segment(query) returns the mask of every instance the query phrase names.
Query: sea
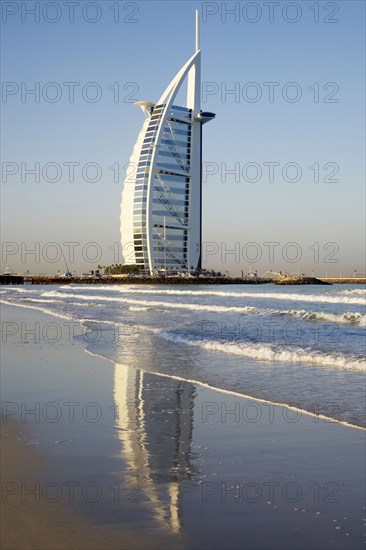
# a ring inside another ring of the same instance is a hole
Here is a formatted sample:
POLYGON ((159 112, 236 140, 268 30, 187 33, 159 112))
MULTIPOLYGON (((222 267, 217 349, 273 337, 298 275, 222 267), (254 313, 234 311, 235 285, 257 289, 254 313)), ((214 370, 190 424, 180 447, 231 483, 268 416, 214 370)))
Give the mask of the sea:
MULTIPOLYGON (((57 317, 57 322, 70 336, 83 341, 88 352, 143 371, 216 389, 229 394, 251 397, 268 404, 282 404, 292 410, 361 428, 365 426, 365 383, 366 287, 357 285, 305 286, 246 285, 205 286, 170 285, 80 285, 68 284, 59 286, 33 285, 1 287, 2 302, 43 311, 57 317), (78 332, 74 327, 81 324, 84 330, 78 332)), ((51 324, 42 334, 48 344, 57 339, 58 329, 51 324)))

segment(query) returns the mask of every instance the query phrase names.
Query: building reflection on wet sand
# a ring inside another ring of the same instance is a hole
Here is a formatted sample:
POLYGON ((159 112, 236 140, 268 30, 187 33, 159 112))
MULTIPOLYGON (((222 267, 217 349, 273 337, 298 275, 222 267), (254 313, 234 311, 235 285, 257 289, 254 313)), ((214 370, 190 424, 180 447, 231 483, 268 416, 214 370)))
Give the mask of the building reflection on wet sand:
POLYGON ((191 479, 192 469, 190 462, 193 426, 193 410, 195 391, 193 384, 162 377, 120 364, 115 364, 114 400, 118 408, 117 422, 118 438, 122 445, 121 449, 127 470, 133 471, 138 477, 139 487, 146 499, 155 519, 160 525, 174 532, 180 531, 182 527, 182 498, 184 491, 184 483, 191 479))

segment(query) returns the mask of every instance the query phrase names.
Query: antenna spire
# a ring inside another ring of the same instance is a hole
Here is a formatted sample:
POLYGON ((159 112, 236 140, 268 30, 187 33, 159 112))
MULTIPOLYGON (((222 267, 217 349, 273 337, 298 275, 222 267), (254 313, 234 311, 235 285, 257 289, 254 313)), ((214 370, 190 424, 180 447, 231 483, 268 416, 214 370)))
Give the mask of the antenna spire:
POLYGON ((199 20, 199 13, 197 9, 196 10, 196 52, 198 52, 200 48, 200 37, 199 20))

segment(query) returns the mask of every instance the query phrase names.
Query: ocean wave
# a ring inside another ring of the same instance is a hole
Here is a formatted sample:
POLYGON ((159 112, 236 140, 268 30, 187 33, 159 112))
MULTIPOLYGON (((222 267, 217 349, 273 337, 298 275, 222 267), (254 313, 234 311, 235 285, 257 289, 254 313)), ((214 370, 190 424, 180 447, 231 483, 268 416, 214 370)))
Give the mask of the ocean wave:
POLYGON ((134 304, 148 308, 155 307, 159 307, 173 309, 183 309, 192 311, 196 311, 220 313, 253 313, 258 312, 257 308, 250 306, 239 307, 233 306, 227 306, 205 305, 190 303, 180 303, 182 302, 175 303, 160 301, 136 300, 125 298, 123 298, 118 300, 118 301, 130 304, 134 304))
MULTIPOLYGON (((80 307, 105 307, 105 304, 101 304, 96 302, 91 302, 86 303, 80 302, 71 302, 73 303, 69 305, 80 307)), ((64 302, 63 302, 61 303, 66 303, 64 302)))
POLYGON ((40 291, 38 290, 36 290, 20 288, 11 286, 7 291, 10 291, 20 293, 36 293, 40 291))
POLYGON ((96 295, 77 294, 66 292, 55 290, 51 291, 46 291, 42 293, 43 298, 44 297, 54 297, 71 298, 75 298, 87 300, 92 300, 90 299, 98 300, 102 298, 104 298, 107 300, 115 300, 113 299, 115 298, 96 295))
POLYGON ((94 305, 101 307, 103 304, 94 301, 105 302, 116 302, 130 304, 129 310, 134 311, 140 311, 155 308, 183 309, 185 310, 205 312, 239 314, 276 315, 281 316, 286 315, 295 317, 299 319, 313 321, 323 321, 337 323, 349 324, 361 327, 366 327, 366 315, 359 312, 333 313, 302 310, 287 310, 259 308, 251 306, 231 306, 207 305, 192 303, 171 302, 154 300, 155 301, 129 298, 120 296, 113 296, 73 294, 54 291, 49 291, 46 296, 80 299, 85 302, 73 302, 73 305, 82 306, 91 305, 90 302, 94 305))
MULTIPOLYGON (((353 291, 363 289, 354 289, 347 294, 341 295, 328 293, 312 294, 303 294, 280 292, 242 292, 203 290, 189 290, 167 289, 149 289, 137 287, 118 287, 111 285, 103 285, 97 290, 109 290, 115 293, 136 294, 154 294, 167 295, 198 296, 214 296, 228 298, 255 298, 281 300, 291 301, 340 304, 339 303, 364 305, 366 301, 357 295, 353 295, 353 291)), ((79 290, 86 290, 91 288, 85 285, 84 287, 79 287, 79 290)), ((77 287, 74 287, 70 290, 77 289, 77 287)), ((364 294, 359 295, 364 296, 364 294)))
MULTIPOLYGON (((1 298, 0 303, 17 307, 34 310, 49 315, 69 321, 72 320, 78 322, 82 325, 85 325, 87 329, 89 324, 99 328, 99 324, 111 326, 113 330, 118 330, 122 335, 125 328, 126 330, 126 334, 133 334, 138 335, 139 332, 159 333, 161 329, 156 328, 143 325, 132 324, 120 322, 89 318, 80 318, 76 316, 62 314, 54 310, 35 306, 37 305, 28 305, 23 302, 22 303, 5 300, 1 298)), ((93 327, 88 327, 92 329, 93 331, 93 327)))
MULTIPOLYGON (((154 372, 155 375, 161 377, 185 382, 212 390, 221 393, 261 403, 273 405, 297 412, 297 413, 302 414, 322 420, 339 424, 348 427, 361 430, 366 430, 364 426, 349 422, 340 418, 336 418, 333 416, 327 416, 323 414, 318 414, 304 408, 301 408, 293 404, 280 401, 271 400, 247 394, 238 390, 237 391, 230 389, 223 388, 198 380, 176 375, 157 372, 154 372)), ((116 363, 116 365, 121 365, 120 363, 116 363)), ((101 357, 105 359, 103 356, 98 356, 101 357)))
POLYGON ((99 324, 111 326, 113 327, 118 326, 118 323, 113 321, 104 320, 89 318, 82 318, 84 319, 80 319, 80 321, 81 323, 86 325, 89 323, 95 325, 99 325, 99 324))
POLYGON ((37 302, 42 303, 57 304, 64 303, 64 301, 62 300, 53 299, 35 298, 24 297, 24 298, 19 299, 23 302, 37 302))
POLYGON ((173 309, 180 308, 195 311, 203 311, 233 313, 248 313, 257 311, 257 308, 250 306, 236 307, 238 306, 227 306, 205 305, 190 303, 181 303, 158 301, 154 301, 116 297, 91 295, 87 295, 51 292, 50 291, 49 296, 57 296, 67 298, 71 298, 82 299, 86 301, 95 300, 124 303, 141 307, 163 307, 173 309))
POLYGON ((166 332, 161 332, 157 335, 166 340, 176 343, 182 343, 190 346, 199 347, 211 351, 218 351, 228 354, 240 356, 262 361, 288 363, 296 363, 345 369, 359 371, 365 371, 365 360, 353 356, 349 356, 341 354, 325 354, 320 352, 298 348, 294 348, 276 345, 238 342, 221 342, 213 340, 208 341, 198 340, 193 340, 174 333, 166 332))
MULTIPOLYGON (((152 374, 157 377, 165 378, 184 382, 220 393, 260 403, 269 404, 278 407, 282 407, 317 419, 331 422, 355 429, 366 430, 364 426, 349 422, 340 418, 336 418, 333 416, 327 416, 323 414, 314 413, 313 411, 298 407, 292 403, 287 403, 280 401, 271 400, 247 394, 238 390, 237 391, 216 386, 198 379, 193 379, 186 376, 180 376, 156 371, 152 372, 149 370, 149 374, 152 374)), ((105 361, 108 361, 116 367, 121 367, 128 369, 129 366, 114 360, 104 355, 91 350, 85 347, 85 352, 95 357, 98 357, 105 361)), ((142 372, 147 372, 145 370, 135 367, 138 370, 142 372)))
POLYGON ((364 296, 366 299, 366 289, 362 288, 357 288, 353 289, 347 289, 336 291, 335 294, 344 295, 349 295, 364 296))
POLYGON ((333 323, 338 323, 356 325, 360 327, 366 327, 366 314, 358 312, 334 313, 309 311, 305 310, 262 310, 275 315, 287 315, 296 317, 303 320, 316 321, 325 321, 333 323))

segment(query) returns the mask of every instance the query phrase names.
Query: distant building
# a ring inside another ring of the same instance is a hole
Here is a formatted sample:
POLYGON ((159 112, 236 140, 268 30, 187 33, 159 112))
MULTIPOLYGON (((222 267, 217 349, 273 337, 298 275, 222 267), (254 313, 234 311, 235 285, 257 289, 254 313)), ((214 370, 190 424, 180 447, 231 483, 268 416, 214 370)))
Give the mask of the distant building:
POLYGON ((198 12, 196 12, 196 51, 171 82, 157 103, 142 101, 136 103, 143 111, 146 117, 133 150, 123 187, 121 209, 121 241, 125 265, 139 265, 151 274, 161 271, 191 272, 201 268, 202 218, 202 125, 214 118, 216 114, 200 111, 201 78, 200 73, 201 51, 199 45, 199 33, 198 12), (177 93, 187 79, 187 97, 185 106, 175 104, 177 93))

